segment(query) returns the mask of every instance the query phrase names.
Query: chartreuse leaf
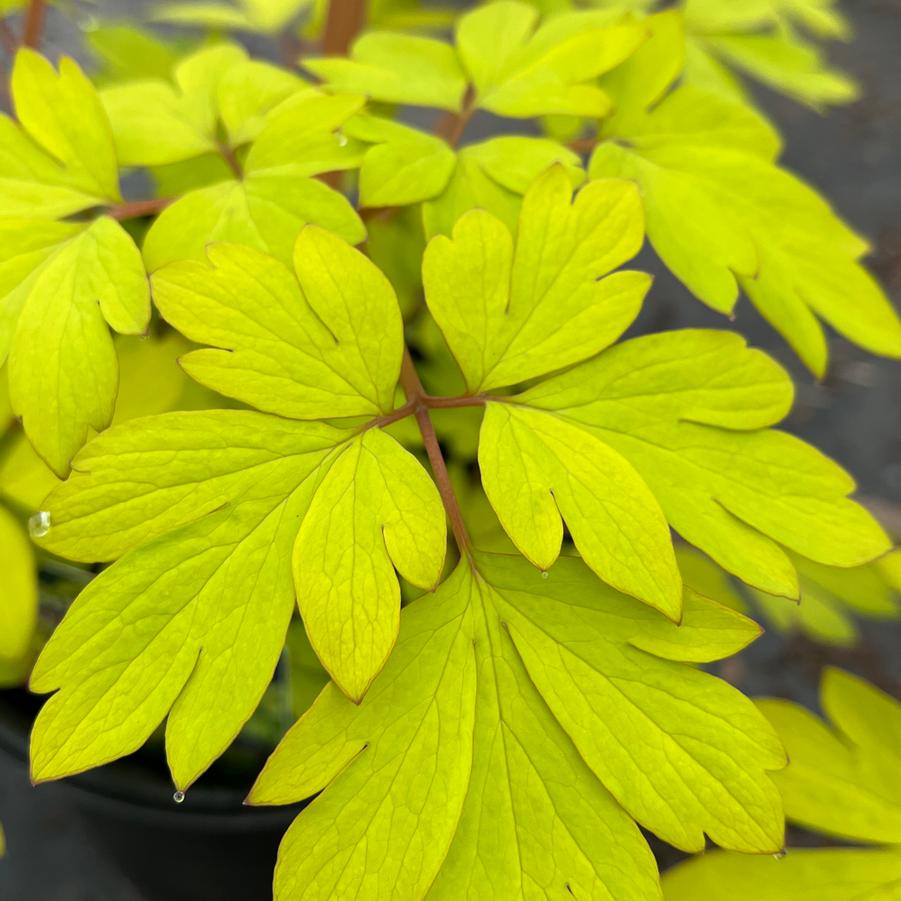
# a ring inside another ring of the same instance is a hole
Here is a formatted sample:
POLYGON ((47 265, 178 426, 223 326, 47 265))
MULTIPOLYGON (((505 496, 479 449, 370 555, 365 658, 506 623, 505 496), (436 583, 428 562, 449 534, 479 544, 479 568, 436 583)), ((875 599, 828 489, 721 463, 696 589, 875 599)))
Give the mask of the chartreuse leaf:
POLYGON ((101 98, 112 125, 119 160, 126 165, 163 165, 218 151, 220 144, 218 129, 223 127, 230 147, 237 147, 255 138, 263 126, 266 115, 281 102, 304 87, 306 83, 291 73, 266 63, 249 60, 242 48, 231 44, 221 44, 201 49, 183 59, 172 71, 172 81, 158 78, 127 81, 101 91, 101 98))
MULTIPOLYGON (((828 67, 822 49, 801 36, 793 26, 796 22, 822 37, 846 37, 849 31, 847 21, 832 8, 833 0, 756 0, 738 3, 723 3, 718 0, 687 0, 684 7, 686 25, 699 52, 717 58, 775 89, 815 107, 849 102, 858 96, 857 86, 849 77, 828 67)), ((693 67, 689 77, 704 84, 708 73, 693 67)))
POLYGON ((391 412, 401 362, 402 326, 394 293, 386 278, 359 253, 323 229, 307 225, 296 241, 293 270, 260 251, 234 244, 210 244, 207 262, 184 261, 166 266, 152 276, 154 299, 163 316, 193 341, 214 346, 189 353, 181 362, 190 375, 208 387, 272 413, 299 419, 331 418, 391 412))
MULTIPOLYGON (((787 818, 811 829, 851 841, 898 845, 901 840, 901 785, 897 776, 901 759, 901 704, 865 681, 841 670, 826 668, 821 685, 821 702, 832 726, 799 705, 782 699, 764 699, 757 705, 774 726, 786 748, 791 763, 774 777, 783 797, 787 818)), ((785 859, 757 858, 719 852, 704 854, 667 871, 663 881, 667 901, 693 901, 697 898, 725 901, 766 898, 775 901, 889 901, 897 897, 901 879, 901 849, 805 849, 790 849, 785 859)))
POLYGON ((621 11, 584 11, 558 15, 538 25, 539 14, 532 5, 512 0, 500 0, 464 14, 457 22, 455 47, 434 39, 381 31, 365 34, 352 46, 349 58, 304 59, 304 66, 325 82, 331 90, 366 95, 377 101, 433 107, 459 113, 464 108, 483 109, 501 116, 520 118, 554 114, 601 116, 609 111, 611 101, 593 81, 629 56, 647 35, 639 23, 623 20, 621 11))
POLYGON ((139 251, 123 228, 110 217, 99 217, 89 224, 10 219, 0 220, 0 295, 4 299, 0 319, 0 361, 8 358, 9 389, 12 406, 36 450, 57 474, 64 478, 74 453, 82 446, 90 429, 103 430, 112 418, 117 388, 116 352, 107 325, 124 334, 140 334, 146 329, 150 315, 149 291, 139 251))
POLYGON ((901 878, 901 851, 894 849, 867 849, 845 848, 817 849, 802 848, 791 850, 784 860, 723 852, 711 852, 688 860, 665 873, 662 881, 666 901, 753 901, 841 901, 891 901, 896 898, 901 878))
MULTIPOLYGON (((432 588, 441 574, 445 549, 444 515, 437 491, 414 458, 380 430, 345 429, 254 412, 217 411, 153 415, 112 428, 87 445, 76 460, 74 473, 45 502, 52 524, 41 545, 74 560, 118 560, 88 586, 57 629, 36 665, 31 687, 40 692, 60 690, 45 706, 34 731, 33 774, 37 780, 56 778, 121 756, 137 748, 167 715, 167 755, 177 787, 185 788, 225 749, 260 701, 282 648, 296 591, 310 639, 336 683, 357 700, 383 663, 396 636, 400 594, 394 567, 419 588, 432 588), (344 631, 331 630, 333 617, 339 619, 344 631)), ((197 335, 231 348, 245 370, 230 370, 219 361, 222 351, 198 351, 186 364, 242 397, 258 402, 276 363, 285 367, 271 391, 279 413, 312 418, 333 390, 344 415, 391 411, 402 348, 399 310, 385 280, 363 256, 329 234, 310 227, 298 240, 298 284, 289 270, 256 254, 250 268, 244 248, 215 247, 212 267, 177 263, 154 278, 162 309, 180 324, 213 308, 222 331, 197 335), (379 318, 378 329, 365 325, 368 316, 379 318), (235 282, 231 273, 241 270, 248 276, 235 282)))
POLYGON ((446 142, 437 137, 386 119, 363 115, 350 119, 343 131, 351 138, 373 145, 366 153, 360 168, 359 183, 360 205, 364 207, 397 206, 412 204, 435 196, 443 190, 456 165, 455 154, 446 142))
POLYGON ((363 105, 361 97, 328 97, 310 89, 287 99, 271 115, 246 156, 242 177, 220 182, 190 192, 166 208, 156 219, 147 234, 143 247, 145 264, 150 272, 169 262, 187 259, 204 259, 206 246, 215 240, 240 243, 266 251, 286 263, 290 262, 297 233, 307 223, 319 224, 355 244, 365 237, 365 226, 346 198, 313 176, 323 172, 349 168, 359 164, 359 154, 344 146, 334 132, 363 105))
POLYGON ((656 866, 632 818, 682 848, 701 849, 705 833, 729 846, 762 851, 781 847, 782 831, 779 798, 764 771, 784 765, 784 755, 772 731, 750 703, 728 685, 681 661, 712 659, 745 646, 758 631, 750 621, 695 595, 686 596, 684 624, 678 628, 651 610, 604 586, 576 559, 563 559, 546 580, 519 558, 479 555, 474 568, 463 562, 436 593, 405 608, 398 645, 361 705, 355 706, 329 685, 276 749, 249 796, 252 804, 289 803, 321 792, 294 822, 281 846, 275 881, 276 898, 393 897, 399 884, 409 898, 565 897, 658 899, 656 866))
POLYGON ((425 106, 454 111, 460 111, 466 86, 466 78, 453 48, 441 41, 425 37, 373 30, 354 41, 349 57, 333 57, 303 60, 303 65, 332 89, 344 93, 363 94, 379 101, 425 106))
POLYGON ((93 73, 94 84, 114 83, 139 78, 167 78, 179 61, 178 44, 170 44, 151 32, 131 25, 119 24, 104 24, 85 31, 84 38, 91 52, 101 64, 101 71, 93 73))
MULTIPOLYGON (((515 397, 488 402, 479 453, 488 496, 514 541, 542 528, 537 512, 530 519, 522 497, 531 495, 535 511, 547 510, 548 498, 542 486, 514 495, 498 449, 511 447, 510 431, 523 438, 521 457, 541 459, 538 435, 526 436, 523 423, 555 437, 562 464, 575 473, 586 467, 580 452, 565 449, 581 432, 586 438, 575 447, 602 445, 647 485, 670 524, 682 536, 746 582, 775 594, 798 597, 797 578, 791 561, 780 544, 820 562, 841 566, 857 566, 887 551, 890 541, 869 513, 847 497, 856 485, 842 469, 798 438, 765 428, 785 416, 793 392, 787 374, 765 354, 746 348, 740 336, 717 331, 687 330, 632 339, 515 397)), ((619 487, 601 495, 614 522, 632 527, 633 508, 619 506, 619 487)), ((633 553, 651 566, 656 547, 635 543, 633 553)), ((547 480, 552 470, 540 464, 547 480)))
POLYGON ((650 277, 638 272, 608 273, 639 251, 643 238, 640 200, 634 186, 622 181, 607 180, 589 184, 573 198, 571 181, 562 166, 553 166, 525 194, 515 243, 504 223, 481 210, 470 211, 457 222, 452 237, 438 236, 428 244, 422 265, 427 304, 462 369, 468 392, 476 393, 511 385, 583 360, 614 342, 633 320, 650 285, 650 277))
MULTIPOLYGON (((754 606, 773 627, 784 632, 799 630, 817 641, 838 646, 852 645, 859 639, 859 631, 854 619, 855 615, 873 619, 895 619, 901 616, 901 551, 897 551, 863 566, 847 568, 827 566, 796 555, 790 555, 799 577, 799 599, 797 603, 787 603, 786 599, 748 587, 754 606)), ((716 564, 692 549, 682 546, 677 549, 677 559, 686 584, 708 596, 714 596, 740 612, 747 612, 749 606, 730 583, 727 576, 716 564), (708 588, 716 592, 709 595, 708 588)))
POLYGON ((875 353, 901 357, 901 321, 878 285, 858 261, 869 246, 840 221, 820 195, 771 161, 778 146, 771 130, 740 110, 724 116, 727 100, 694 91, 685 98, 682 88, 641 121, 633 134, 617 134, 621 140, 603 142, 594 153, 588 170, 591 177, 617 176, 636 180, 642 191, 650 241, 664 262, 697 297, 720 312, 731 312, 741 287, 764 317, 781 333, 816 374, 824 373, 828 349, 818 316, 854 342, 875 353), (734 125, 741 124, 742 133, 753 137, 742 147, 736 147, 734 125), (683 113, 693 106, 695 113, 684 120, 683 113))
POLYGON ((158 21, 182 25, 189 25, 214 29, 237 29, 260 34, 274 35, 284 30, 298 14, 312 4, 312 0, 237 0, 233 3, 210 0, 196 2, 169 2, 158 5, 153 17, 158 21))
POLYGON ((841 670, 830 668, 824 671, 821 687, 821 702, 832 728, 800 705, 780 699, 766 699, 758 702, 760 708, 777 730, 788 751, 791 764, 776 781, 784 798, 787 817, 803 826, 845 839, 884 844, 901 844, 901 781, 897 778, 901 761, 901 704, 865 681, 841 670))
POLYGON ((0 506, 0 565, 4 574, 3 586, 0 590, 0 659, 8 662, 20 659, 28 651, 37 620, 38 597, 33 555, 29 541, 18 521, 5 507, 0 506))
POLYGON ((536 179, 552 165, 559 164, 567 173, 572 188, 578 187, 584 179, 580 158, 572 151, 555 141, 537 137, 502 136, 465 147, 456 153, 456 163, 449 178, 438 193, 423 204, 422 214, 424 227, 428 238, 438 234, 450 235, 457 220, 471 209, 485 210, 502 221, 512 232, 516 228, 523 196, 536 179))
POLYGON ((117 164, 109 126, 95 90, 74 61, 64 56, 57 73, 48 61, 32 50, 22 49, 16 55, 10 87, 18 124, 5 115, 0 116, 0 217, 61 217, 95 206, 120 200, 117 164))

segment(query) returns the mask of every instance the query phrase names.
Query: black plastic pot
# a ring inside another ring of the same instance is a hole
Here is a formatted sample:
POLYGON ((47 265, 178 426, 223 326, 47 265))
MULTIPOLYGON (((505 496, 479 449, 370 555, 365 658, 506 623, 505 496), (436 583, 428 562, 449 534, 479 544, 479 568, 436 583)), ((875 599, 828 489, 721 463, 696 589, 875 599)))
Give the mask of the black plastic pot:
MULTIPOLYGON (((188 792, 183 803, 175 804, 161 749, 151 747, 128 758, 64 781, 73 811, 80 817, 94 840, 147 901, 266 901, 271 898, 271 885, 278 844, 287 827, 302 807, 251 809, 241 804, 252 779, 250 753, 236 765, 220 765, 188 792)), ((0 753, 6 765, 20 770, 22 780, 28 780, 27 759, 28 734, 39 700, 23 691, 0 691, 0 753)))

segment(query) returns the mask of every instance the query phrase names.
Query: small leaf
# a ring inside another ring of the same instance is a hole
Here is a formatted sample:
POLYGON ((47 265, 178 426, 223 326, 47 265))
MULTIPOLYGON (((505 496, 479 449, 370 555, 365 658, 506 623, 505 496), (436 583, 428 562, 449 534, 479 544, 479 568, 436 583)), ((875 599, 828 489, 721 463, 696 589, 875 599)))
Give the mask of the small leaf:
POLYGON ((306 223, 318 224, 354 244, 365 238, 365 227, 346 197, 311 176, 357 165, 359 160, 342 148, 333 132, 360 107, 360 98, 329 98, 311 90, 288 100, 270 117, 246 156, 243 178, 221 182, 189 192, 159 214, 147 234, 143 246, 144 261, 150 272, 168 263, 188 259, 204 260, 206 245, 218 241, 240 243, 266 251, 286 263, 290 263, 297 234, 306 223))
POLYGON ((800 705, 780 699, 764 699, 757 704, 777 730, 787 749, 791 763, 776 781, 784 798, 787 818, 808 828, 853 841, 893 844, 901 843, 901 789, 897 777, 901 759, 901 703, 857 677, 838 669, 829 668, 824 672, 821 688, 822 705, 830 721, 829 726, 800 705))
POLYGON ((453 48, 442 42, 431 38, 385 32, 369 32, 357 40, 351 49, 349 58, 337 57, 304 60, 303 65, 332 89, 344 93, 361 94, 382 102, 434 107, 451 111, 460 111, 466 84, 465 77, 453 48))
POLYGON ((0 361, 8 354, 9 386, 12 405, 37 451, 58 475, 65 477, 72 457, 85 441, 91 428, 100 432, 112 419, 117 388, 116 355, 107 325, 124 334, 141 334, 147 327, 150 315, 149 289, 139 253, 129 235, 112 218, 100 217, 88 225, 15 220, 0 220, 0 232, 4 235, 0 257, 5 257, 5 275, 0 282, 5 301, 0 319, 0 361))

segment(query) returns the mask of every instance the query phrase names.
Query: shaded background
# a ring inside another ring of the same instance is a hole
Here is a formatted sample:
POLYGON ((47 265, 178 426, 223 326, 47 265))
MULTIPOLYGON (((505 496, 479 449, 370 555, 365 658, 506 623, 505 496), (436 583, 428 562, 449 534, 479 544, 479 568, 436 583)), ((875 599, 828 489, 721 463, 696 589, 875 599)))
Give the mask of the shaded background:
MULTIPOLYGON (((857 28, 852 43, 831 45, 831 60, 855 76, 863 87, 864 100, 821 116, 793 102, 761 90, 760 101, 785 136, 784 164, 825 193, 842 216, 870 240, 874 248, 871 266, 901 308, 901 0, 856 0, 843 5, 857 28)), ((862 493, 889 529, 901 536, 901 364, 872 357, 842 339, 831 335, 832 364, 826 381, 816 382, 746 300, 740 302, 734 327, 785 364, 797 381, 797 405, 786 426, 844 464, 858 480, 862 493)), ((107 851, 90 836, 74 806, 72 790, 61 784, 30 788, 24 768, 0 754, 0 815, 7 831, 8 855, 0 865, 0 899, 12 901, 138 901, 143 897, 119 871, 107 851)), ((896 697, 901 696, 901 623, 863 623, 861 644, 849 651, 824 648, 799 637, 783 638, 771 631, 749 650, 722 665, 721 674, 750 694, 778 694, 817 707, 816 689, 823 664, 834 663, 867 678, 896 697)), ((728 324, 691 297, 646 250, 637 264, 658 276, 635 331, 647 331, 688 326, 723 327, 728 324)), ((50 10, 42 48, 52 58, 64 51, 82 57, 77 26, 50 10)), ((141 2, 110 2, 96 6, 100 19, 141 19, 141 2)), ((169 790, 160 785, 158 803, 170 803, 169 790)), ((151 864, 164 869, 171 863, 161 858, 151 864)))

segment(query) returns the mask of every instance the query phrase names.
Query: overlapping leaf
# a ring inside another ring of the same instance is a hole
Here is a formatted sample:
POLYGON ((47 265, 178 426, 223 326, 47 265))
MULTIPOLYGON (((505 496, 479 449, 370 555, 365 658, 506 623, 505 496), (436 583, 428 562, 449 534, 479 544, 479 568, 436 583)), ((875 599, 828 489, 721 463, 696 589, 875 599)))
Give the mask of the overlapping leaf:
POLYGON ((143 245, 144 260, 150 272, 171 261, 203 258, 206 245, 216 241, 237 242, 266 251, 284 262, 290 262, 295 237, 305 223, 319 224, 355 244, 365 237, 365 227, 346 198, 313 176, 325 172, 349 168, 359 163, 359 156, 335 131, 362 106, 360 97, 327 97, 311 89, 289 98, 267 117, 266 123, 249 149, 240 176, 189 192, 164 210, 150 228, 143 245))
POLYGON ((234 149, 255 138, 262 128, 267 113, 288 97, 305 87, 305 83, 292 73, 266 63, 250 60, 240 46, 222 44, 200 50, 183 59, 172 71, 172 80, 150 79, 126 81, 103 90, 100 95, 113 129, 119 161, 125 165, 158 165, 176 162, 220 150, 219 128, 223 129, 230 148, 234 149))
POLYGON ((791 763, 777 781, 785 802, 786 816, 791 820, 812 829, 849 840, 882 844, 901 844, 901 780, 897 777, 901 766, 901 704, 865 681, 841 670, 830 668, 824 672, 821 687, 821 703, 831 725, 826 724, 800 705, 780 699, 764 699, 757 704, 777 730, 788 751, 791 763))
MULTIPOLYGON (((583 558, 604 580, 677 618, 681 593, 667 523, 745 581, 776 594, 797 596, 797 576, 781 544, 820 562, 844 566, 861 564, 888 550, 889 540, 868 513, 847 498, 855 484, 841 469, 807 445, 786 434, 765 430, 788 413, 793 392, 788 375, 764 354, 746 349, 739 336, 709 331, 686 331, 634 339, 512 398, 488 398, 478 454, 486 491, 513 543, 540 568, 550 567, 559 552, 564 519, 583 558)), ((504 226, 488 214, 472 211, 457 223, 453 239, 435 238, 428 247, 424 263, 425 298, 473 394, 512 385, 585 360, 614 341, 635 317, 648 282, 644 275, 625 272, 597 280, 636 251, 642 237, 637 195, 627 183, 611 180, 589 183, 570 205, 570 188, 563 172, 551 170, 526 195, 515 244, 504 226)))
MULTIPOLYGON (((784 799, 786 816, 809 829, 857 842, 897 845, 901 840, 901 783, 898 778, 901 741, 901 704, 863 680, 837 669, 826 669, 821 686, 821 702, 832 726, 797 704, 774 698, 757 703, 776 729, 787 750, 790 766, 773 776, 784 799)), ((901 880, 901 850, 894 847, 881 849, 846 848, 824 849, 790 849, 784 859, 757 858, 718 852, 697 857, 669 871, 663 879, 666 901, 688 901, 701 897, 715 901, 767 898, 776 901, 822 901, 889 901, 897 896, 901 880)))
POLYGON ((778 797, 764 772, 785 763, 780 744, 750 703, 724 683, 680 661, 708 660, 733 652, 754 638, 755 625, 711 601, 687 595, 683 625, 678 629, 656 613, 602 585, 578 560, 564 559, 545 580, 520 558, 479 555, 474 569, 464 562, 436 593, 405 608, 399 642, 388 665, 360 706, 352 705, 329 685, 278 747, 250 795, 251 804, 287 803, 323 791, 293 824, 282 845, 276 876, 276 898, 393 897, 399 884, 410 898, 561 896, 628 899, 659 898, 654 862, 631 818, 682 848, 702 848, 705 832, 726 846, 764 851, 779 847, 782 840, 778 797))
POLYGON ((0 590, 0 660, 11 662, 19 660, 28 651, 37 620, 37 588, 33 555, 28 539, 16 518, 4 507, 0 505, 0 565, 4 574, 3 584, 0 590))
MULTIPOLYGON (((790 555, 799 577, 799 597, 797 603, 751 588, 747 589, 755 606, 772 627, 784 632, 799 630, 816 641, 839 646, 854 645, 860 636, 855 620, 857 616, 872 619, 895 619, 901 617, 901 551, 894 552, 863 566, 847 568, 825 566, 796 555, 790 555)), ((684 580, 696 590, 706 593, 705 586, 715 586, 717 597, 743 613, 749 610, 744 598, 731 586, 722 570, 694 550, 681 545, 677 550, 677 557, 684 580)))
MULTIPOLYGON (((102 573, 77 600, 40 657, 31 680, 35 691, 60 690, 44 707, 34 730, 32 770, 37 780, 59 777, 120 756, 139 746, 167 715, 167 751, 176 785, 185 788, 224 750, 260 700, 282 648, 295 592, 313 645, 337 684, 358 700, 391 651, 398 627, 399 591, 395 568, 411 583, 429 589, 440 578, 445 548, 444 517, 436 489, 416 460, 380 429, 347 429, 253 412, 213 411, 148 417, 115 427, 89 444, 76 461, 74 475, 47 500, 52 524, 43 546, 76 560, 107 560, 125 556, 102 573)), ((162 311, 189 334, 233 351, 201 350, 189 355, 185 365, 202 380, 286 416, 311 419, 327 410, 345 415, 390 411, 402 352, 400 316, 391 288, 370 262, 334 236, 310 226, 299 239, 296 276, 280 264, 244 247, 213 247, 209 266, 186 262, 163 269, 153 287, 162 311)))
POLYGON ((233 3, 213 0, 203 0, 203 2, 168 2, 160 4, 154 12, 154 18, 158 21, 174 24, 204 27, 212 29, 233 29, 268 35, 275 35, 281 32, 305 9, 312 5, 312 0, 237 0, 233 3))
POLYGON ((140 334, 150 318, 150 297, 140 255, 131 238, 113 218, 101 217, 91 222, 55 222, 51 219, 119 200, 117 161, 108 124, 94 89, 72 60, 64 58, 57 74, 46 60, 30 50, 18 53, 11 83, 19 125, 0 117, 0 363, 7 362, 12 409, 22 418, 29 439, 52 468, 62 476, 91 429, 100 430, 110 423, 118 384, 116 358, 108 326, 123 334, 140 334))
MULTIPOLYGON (((688 85, 677 89, 646 115, 633 114, 614 119, 588 165, 590 177, 623 177, 635 180, 642 188, 649 239, 664 262, 698 298, 719 311, 731 312, 741 286, 764 317, 781 333, 816 374, 824 373, 828 349, 819 318, 862 347, 887 356, 901 356, 901 322, 886 297, 858 260, 869 250, 867 243, 846 226, 816 192, 773 162, 780 146, 771 128, 746 106, 688 85)), ((623 65, 618 84, 641 78, 655 59, 641 50, 623 65)), ((653 97, 624 96, 653 103, 653 97)), ((662 45, 651 41, 647 52, 662 45)))
POLYGON ((609 98, 593 83, 596 76, 616 66, 640 44, 645 35, 639 24, 620 20, 623 14, 609 11, 587 11, 556 16, 539 25, 537 9, 515 0, 501 0, 463 15, 457 22, 455 46, 430 38, 384 32, 368 32, 355 43, 348 58, 305 59, 304 65, 336 91, 363 94, 379 101, 434 107, 459 113, 466 106, 520 119, 547 114, 602 116, 611 108, 609 98))

